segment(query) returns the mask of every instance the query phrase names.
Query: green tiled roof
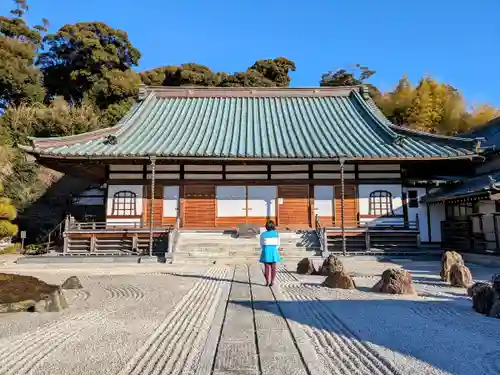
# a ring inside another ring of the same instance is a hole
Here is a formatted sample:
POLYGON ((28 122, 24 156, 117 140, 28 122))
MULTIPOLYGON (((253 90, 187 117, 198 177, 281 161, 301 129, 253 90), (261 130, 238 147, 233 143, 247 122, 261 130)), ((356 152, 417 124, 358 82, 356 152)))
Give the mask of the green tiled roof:
POLYGON ((391 124, 371 102, 360 87, 297 89, 212 88, 150 88, 141 102, 115 127, 75 136, 43 139, 34 138, 30 147, 22 147, 32 153, 49 156, 116 157, 146 157, 151 156, 175 158, 315 159, 354 158, 398 159, 405 158, 440 158, 459 157, 474 154, 476 142, 471 139, 443 137, 402 129, 391 124))

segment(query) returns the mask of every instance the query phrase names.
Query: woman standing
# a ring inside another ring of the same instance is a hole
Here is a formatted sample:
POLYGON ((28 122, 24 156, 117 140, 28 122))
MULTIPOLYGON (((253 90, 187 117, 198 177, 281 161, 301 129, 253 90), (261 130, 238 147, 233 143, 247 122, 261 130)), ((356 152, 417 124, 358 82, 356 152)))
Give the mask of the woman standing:
POLYGON ((266 231, 260 234, 260 243, 262 250, 261 255, 260 262, 265 264, 265 270, 266 286, 273 286, 276 276, 276 263, 281 261, 279 253, 280 238, 275 226, 274 222, 268 221, 265 226, 266 231))

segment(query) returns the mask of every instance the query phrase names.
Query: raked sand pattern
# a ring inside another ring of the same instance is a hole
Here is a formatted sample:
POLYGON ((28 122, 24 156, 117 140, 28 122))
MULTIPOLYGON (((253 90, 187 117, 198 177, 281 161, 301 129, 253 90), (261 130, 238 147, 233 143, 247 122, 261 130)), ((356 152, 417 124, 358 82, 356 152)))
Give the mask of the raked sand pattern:
MULTIPOLYGON (((71 275, 81 276, 84 289, 64 291, 71 308, 59 313, 0 315, 0 375, 66 375, 102 374, 107 375, 230 375, 325 375, 385 375, 500 374, 500 321, 487 318, 473 312, 463 290, 440 285, 435 274, 436 264, 422 262, 408 265, 422 270, 415 288, 424 295, 408 297, 377 295, 368 291, 382 269, 397 265, 350 259, 347 263, 348 270, 354 272, 358 290, 349 291, 327 289, 318 285, 323 278, 295 275, 293 263, 278 267, 276 287, 266 288, 262 268, 259 264, 209 267, 197 266, 140 265, 123 269, 106 264, 93 270, 83 267, 71 269, 12 266, 12 271, 37 276, 49 282, 59 282, 71 275)), ((493 269, 482 269, 483 274, 495 273, 493 269)))

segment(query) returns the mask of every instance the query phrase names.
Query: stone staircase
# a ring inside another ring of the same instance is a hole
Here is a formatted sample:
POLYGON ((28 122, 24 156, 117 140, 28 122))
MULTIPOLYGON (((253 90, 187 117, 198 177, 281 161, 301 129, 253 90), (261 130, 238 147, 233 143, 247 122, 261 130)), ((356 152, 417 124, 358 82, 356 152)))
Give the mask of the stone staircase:
MULTIPOLYGON (((214 231, 194 231, 180 230, 173 256, 173 263, 240 263, 255 262, 259 260, 260 252, 259 237, 251 238, 237 238, 234 232, 227 233, 214 231)), ((305 257, 316 257, 320 258, 321 254, 318 242, 314 231, 304 231, 300 232, 291 231, 287 232, 280 232, 281 241, 280 254, 284 261, 297 261, 305 257)))

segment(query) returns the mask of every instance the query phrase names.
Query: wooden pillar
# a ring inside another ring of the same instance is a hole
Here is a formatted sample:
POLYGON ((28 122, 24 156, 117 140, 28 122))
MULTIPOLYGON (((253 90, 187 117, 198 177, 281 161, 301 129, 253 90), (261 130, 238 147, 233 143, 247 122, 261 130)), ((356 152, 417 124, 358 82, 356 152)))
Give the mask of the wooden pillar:
POLYGON ((500 252, 500 243, 498 223, 498 217, 500 214, 494 213, 492 214, 493 218, 494 232, 495 238, 495 242, 496 246, 495 248, 496 252, 500 252))
POLYGON ((345 195, 344 174, 344 169, 345 159, 341 158, 340 160, 339 158, 340 166, 341 190, 341 222, 342 244, 342 250, 344 257, 346 254, 346 245, 345 226, 345 222, 344 218, 345 214, 344 210, 345 206, 345 195))
POLYGON ((154 215, 154 211, 155 189, 155 179, 156 161, 155 157, 151 157, 150 159, 151 163, 151 176, 152 174, 151 183, 150 208, 150 221, 149 226, 150 224, 149 243, 149 255, 152 256, 153 250, 153 237, 154 215))

